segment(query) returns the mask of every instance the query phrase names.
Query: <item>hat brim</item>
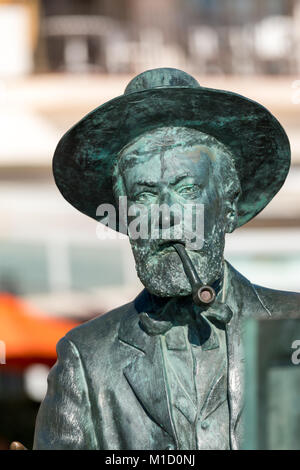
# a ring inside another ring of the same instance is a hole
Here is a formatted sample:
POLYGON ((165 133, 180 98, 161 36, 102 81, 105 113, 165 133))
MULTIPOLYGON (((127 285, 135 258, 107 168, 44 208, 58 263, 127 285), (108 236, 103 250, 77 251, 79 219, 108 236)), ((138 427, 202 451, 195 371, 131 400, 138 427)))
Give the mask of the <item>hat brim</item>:
POLYGON ((238 205, 238 226, 243 225, 254 217, 268 204, 284 183, 290 166, 290 146, 286 133, 278 121, 266 108, 254 101, 232 92, 207 88, 189 88, 161 87, 120 96, 104 104, 88 114, 67 132, 58 143, 53 160, 53 170, 55 181, 64 198, 81 212, 101 222, 95 211, 99 205, 105 203, 115 204, 112 185, 112 170, 119 151, 129 142, 143 133, 162 126, 177 126, 194 128, 210 135, 229 147, 233 155, 242 190, 238 205))

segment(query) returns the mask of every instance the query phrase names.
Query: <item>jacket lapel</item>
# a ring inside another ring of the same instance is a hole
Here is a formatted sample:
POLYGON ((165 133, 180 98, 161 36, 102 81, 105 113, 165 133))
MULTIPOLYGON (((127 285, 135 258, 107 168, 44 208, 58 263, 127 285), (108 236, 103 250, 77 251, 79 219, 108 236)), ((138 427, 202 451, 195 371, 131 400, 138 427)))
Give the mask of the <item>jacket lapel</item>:
POLYGON ((154 421, 170 435, 174 437, 173 425, 171 420, 164 373, 164 367, 159 336, 149 336, 141 327, 139 323, 140 303, 145 312, 149 306, 145 300, 147 301, 147 292, 143 291, 140 296, 136 299, 132 309, 126 314, 121 322, 119 332, 119 340, 126 344, 134 350, 129 362, 123 369, 124 374, 138 400, 139 400, 143 407, 154 421))
POLYGON ((209 392, 205 400, 203 407, 201 411, 201 419, 204 420, 216 410, 227 398, 226 370, 226 360, 222 365, 218 375, 214 378, 210 387, 209 392))
POLYGON ((232 449, 240 449, 242 442, 243 432, 242 413, 244 405, 244 369, 245 355, 242 342, 243 336, 243 329, 244 319, 248 317, 268 317, 269 313, 261 302, 252 284, 244 277, 233 268, 230 264, 226 262, 224 291, 225 293, 225 301, 231 309, 233 313, 232 319, 226 326, 227 343, 228 365, 228 394, 230 413, 230 436, 232 449))

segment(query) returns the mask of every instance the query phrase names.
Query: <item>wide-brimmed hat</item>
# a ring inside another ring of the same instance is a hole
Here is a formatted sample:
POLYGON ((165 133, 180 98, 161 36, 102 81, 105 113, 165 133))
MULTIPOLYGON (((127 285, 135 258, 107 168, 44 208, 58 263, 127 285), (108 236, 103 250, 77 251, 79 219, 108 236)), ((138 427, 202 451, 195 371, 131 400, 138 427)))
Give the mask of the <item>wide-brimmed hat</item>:
POLYGON ((96 214, 97 207, 104 203, 116 204, 113 193, 112 180, 112 171, 118 154, 123 147, 141 134, 159 127, 174 126, 193 128, 214 137, 228 147, 233 155, 242 190, 238 205, 238 226, 245 224, 263 209, 280 189, 286 178, 290 164, 290 147, 286 133, 278 121, 265 107, 254 101, 233 92, 202 87, 192 76, 180 70, 169 68, 159 68, 144 72, 134 78, 128 85, 124 94, 103 104, 88 114, 75 125, 61 138, 56 149, 53 160, 53 171, 56 183, 64 198, 81 212, 97 220, 101 220, 96 214))

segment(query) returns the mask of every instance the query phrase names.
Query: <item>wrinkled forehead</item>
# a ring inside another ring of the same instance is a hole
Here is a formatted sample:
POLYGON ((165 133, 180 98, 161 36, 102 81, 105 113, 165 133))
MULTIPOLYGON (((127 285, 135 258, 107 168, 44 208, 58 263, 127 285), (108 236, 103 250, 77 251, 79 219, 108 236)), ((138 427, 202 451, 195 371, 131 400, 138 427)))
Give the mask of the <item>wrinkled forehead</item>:
POLYGON ((178 158, 182 157, 190 159, 194 162, 197 163, 201 157, 206 156, 213 162, 216 157, 218 146, 218 142, 212 137, 194 129, 175 127, 167 128, 160 128, 142 135, 123 148, 119 155, 119 162, 125 163, 131 167, 135 164, 139 164, 154 157, 160 158, 169 156, 178 158))

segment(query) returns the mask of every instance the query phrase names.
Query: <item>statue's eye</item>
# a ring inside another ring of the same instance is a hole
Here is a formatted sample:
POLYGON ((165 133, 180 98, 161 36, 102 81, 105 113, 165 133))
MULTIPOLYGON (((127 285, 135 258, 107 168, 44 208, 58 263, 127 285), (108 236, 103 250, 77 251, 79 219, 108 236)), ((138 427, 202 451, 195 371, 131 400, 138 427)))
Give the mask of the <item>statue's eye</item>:
POLYGON ((188 185, 181 187, 177 190, 178 193, 183 196, 186 195, 194 195, 198 193, 200 189, 200 186, 195 184, 191 185, 188 185))
POLYGON ((145 202, 154 197, 155 197, 155 194, 149 191, 144 191, 135 195, 133 198, 136 202, 141 202, 141 203, 145 202))

